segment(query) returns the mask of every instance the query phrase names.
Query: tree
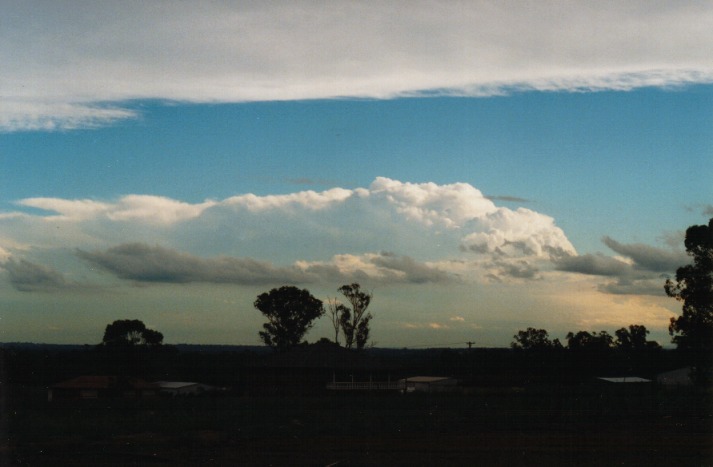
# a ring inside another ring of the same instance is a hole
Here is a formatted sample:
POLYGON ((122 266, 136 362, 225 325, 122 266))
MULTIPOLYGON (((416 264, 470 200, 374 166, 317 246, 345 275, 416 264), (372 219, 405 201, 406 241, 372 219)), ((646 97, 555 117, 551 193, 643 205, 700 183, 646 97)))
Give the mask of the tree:
POLYGON ((590 333, 586 331, 580 331, 575 334, 569 332, 566 337, 568 342, 567 347, 571 350, 577 351, 581 350, 594 351, 603 351, 611 349, 613 342, 613 338, 605 331, 590 333))
POLYGON ((713 366, 713 217, 707 225, 694 225, 687 228, 684 244, 688 255, 692 257, 694 263, 677 268, 675 282, 668 278, 664 286, 666 294, 682 302, 682 312, 680 316, 671 318, 669 332, 677 348, 685 352, 696 369, 693 376, 699 384, 706 384, 713 366))
POLYGON ((520 330, 517 335, 513 336, 515 340, 511 344, 512 349, 530 350, 549 350, 563 347, 558 339, 550 340, 547 331, 543 329, 537 329, 529 327, 524 331, 520 330))
POLYGON ((656 341, 648 341, 646 338, 649 332, 644 325, 631 325, 627 328, 622 328, 616 331, 615 330, 616 340, 613 344, 619 349, 627 351, 635 351, 649 349, 657 349, 661 347, 656 341))
POLYGON ((138 345, 155 346, 161 345, 163 340, 163 334, 157 331, 147 328, 143 322, 135 319, 136 320, 117 320, 106 326, 102 342, 106 346, 134 346, 138 345))
POLYGON ((335 334, 334 343, 339 344, 339 337, 340 331, 342 324, 342 317, 345 312, 349 313, 349 309, 342 304, 338 302, 336 298, 335 298, 328 301, 328 310, 329 316, 333 326, 335 334))
POLYGON ((308 290, 290 286, 284 286, 277 289, 273 289, 266 293, 260 294, 254 302, 254 307, 260 311, 269 321, 263 325, 264 330, 259 332, 260 337, 265 344, 276 349, 282 350, 299 344, 306 333, 313 325, 313 321, 322 316, 324 312, 322 301, 312 296, 308 290))
POLYGON ((372 318, 372 314, 366 311, 371 302, 372 297, 371 293, 361 291, 360 285, 356 282, 351 284, 342 286, 337 290, 342 293, 350 304, 352 308, 342 305, 339 318, 340 326, 344 336, 346 348, 352 348, 355 344, 357 349, 363 349, 368 340, 370 332, 369 324, 372 318))

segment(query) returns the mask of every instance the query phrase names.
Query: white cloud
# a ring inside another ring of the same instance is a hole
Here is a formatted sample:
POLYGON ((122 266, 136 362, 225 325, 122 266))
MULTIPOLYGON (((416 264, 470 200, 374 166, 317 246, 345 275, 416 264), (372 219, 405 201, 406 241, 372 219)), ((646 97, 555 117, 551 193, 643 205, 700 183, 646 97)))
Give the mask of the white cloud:
POLYGON ((442 283, 469 280, 526 280, 539 277, 539 269, 560 252, 575 253, 571 244, 552 218, 528 209, 511 210, 497 206, 469 184, 406 183, 386 178, 377 178, 370 187, 351 190, 335 188, 320 192, 306 191, 283 195, 240 195, 223 200, 190 203, 157 196, 127 195, 115 201, 71 200, 52 198, 33 198, 19 201, 20 205, 43 209, 50 213, 8 213, 0 217, 0 236, 4 245, 39 250, 45 249, 92 250, 96 264, 100 264, 99 253, 112 255, 110 263, 131 259, 133 265, 125 276, 131 278, 144 277, 133 272, 147 266, 141 258, 155 258, 147 277, 173 277, 170 281, 242 282, 245 277, 268 282, 271 276, 287 278, 292 282, 308 282, 330 277, 348 280, 352 277, 384 283, 442 283), (110 249, 134 244, 145 246, 120 252, 110 249), (179 264, 178 270, 163 270, 170 264, 179 264), (167 250, 155 251, 146 246, 152 244, 167 250), (213 270, 228 268, 233 273, 218 273, 213 270), (187 271, 192 268, 203 272, 194 272, 196 280, 187 271), (247 255, 257 260, 247 265, 247 255))
POLYGON ((73 2, 4 2, 0 44, 0 127, 6 131, 90 127, 136 116, 136 111, 121 101, 146 98, 198 102, 228 102, 322 98, 346 96, 384 98, 397 96, 442 94, 478 96, 500 94, 519 89, 566 90, 630 89, 642 86, 662 86, 713 81, 713 61, 707 45, 713 43, 713 9, 706 2, 680 1, 576 2, 405 1, 375 2, 333 1, 326 5, 305 0, 293 2, 216 2, 192 4, 167 0, 151 2, 84 2, 79 9, 73 2))

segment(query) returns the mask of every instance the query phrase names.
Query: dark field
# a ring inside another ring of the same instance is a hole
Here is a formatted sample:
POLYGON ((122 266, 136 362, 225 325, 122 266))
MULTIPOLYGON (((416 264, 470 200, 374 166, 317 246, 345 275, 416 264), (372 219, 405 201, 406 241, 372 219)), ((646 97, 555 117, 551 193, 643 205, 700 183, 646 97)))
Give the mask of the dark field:
POLYGON ((624 465, 713 466, 713 427, 711 391, 690 388, 669 390, 653 387, 626 388, 578 385, 567 387, 547 386, 523 389, 501 388, 469 388, 464 394, 330 394, 315 396, 256 396, 230 395, 166 399, 47 402, 43 388, 22 388, 14 391, 8 431, 10 441, 3 454, 10 465, 289 465, 624 465))

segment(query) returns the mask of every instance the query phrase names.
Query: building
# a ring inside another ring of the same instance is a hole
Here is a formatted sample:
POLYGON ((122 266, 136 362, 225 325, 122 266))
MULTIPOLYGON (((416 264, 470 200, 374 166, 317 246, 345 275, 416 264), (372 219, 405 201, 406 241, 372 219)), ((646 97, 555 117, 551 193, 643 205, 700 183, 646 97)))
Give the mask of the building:
POLYGON ((425 392, 429 393, 440 392, 447 392, 455 390, 458 382, 456 379, 448 377, 424 376, 416 376, 399 380, 400 387, 406 392, 425 392))
POLYGON ((597 378, 599 381, 607 383, 620 384, 646 383, 651 383, 651 380, 635 376, 628 376, 624 377, 601 377, 597 378))
POLYGON ((101 376, 85 375, 51 385, 48 389, 48 401, 59 400, 69 400, 111 398, 140 398, 157 396, 157 386, 140 379, 114 376, 101 376))

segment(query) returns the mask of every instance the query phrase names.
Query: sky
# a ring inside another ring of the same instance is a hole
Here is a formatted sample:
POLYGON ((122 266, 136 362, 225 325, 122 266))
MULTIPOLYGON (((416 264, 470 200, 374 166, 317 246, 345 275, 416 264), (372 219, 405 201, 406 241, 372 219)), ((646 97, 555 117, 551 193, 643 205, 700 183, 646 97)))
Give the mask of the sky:
MULTIPOLYGON (((681 305, 664 294, 663 282, 689 260, 683 247, 684 230, 713 216, 713 5, 701 1, 557 2, 502 1, 276 2, 107 2, 2 0, 0 24, 0 342, 99 343, 105 326, 116 319, 139 319, 164 334, 166 343, 258 344, 263 317, 252 305, 258 294, 286 284, 304 288, 323 301, 338 299, 340 285, 356 282, 372 293, 372 343, 380 347, 508 346, 518 330, 536 326, 563 340, 568 331, 613 331, 631 324, 644 324, 659 343, 670 344, 666 326, 681 305)), ((324 316, 305 337, 310 341, 332 336, 331 323, 324 316)))

